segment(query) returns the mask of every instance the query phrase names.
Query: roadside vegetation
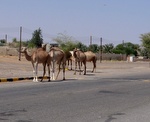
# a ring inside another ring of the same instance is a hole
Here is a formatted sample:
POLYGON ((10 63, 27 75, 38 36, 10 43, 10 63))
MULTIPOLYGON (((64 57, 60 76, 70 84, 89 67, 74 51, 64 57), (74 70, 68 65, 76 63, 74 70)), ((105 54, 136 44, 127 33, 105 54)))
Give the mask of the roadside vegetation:
MULTIPOLYGON (((75 47, 78 48, 83 51, 87 51, 89 50, 95 53, 99 53, 101 49, 103 53, 116 54, 122 54, 138 56, 143 56, 147 58, 150 58, 150 31, 149 33, 141 34, 140 37, 141 41, 141 45, 137 44, 132 44, 134 43, 128 42, 122 43, 115 46, 114 45, 113 43, 106 44, 101 46, 96 44, 93 44, 88 46, 82 43, 82 41, 76 40, 72 37, 62 33, 59 33, 56 38, 53 38, 53 42, 54 40, 59 46, 59 47, 65 51, 69 51, 74 49, 75 47)), ((21 41, 21 46, 23 46, 31 48, 37 48, 42 46, 43 42, 42 30, 39 28, 33 32, 31 40, 21 41)), ((16 38, 14 38, 11 43, 7 43, 5 39, 1 39, 0 42, 0 46, 4 46, 7 45, 10 47, 19 48, 20 44, 20 40, 19 42, 16 38)))

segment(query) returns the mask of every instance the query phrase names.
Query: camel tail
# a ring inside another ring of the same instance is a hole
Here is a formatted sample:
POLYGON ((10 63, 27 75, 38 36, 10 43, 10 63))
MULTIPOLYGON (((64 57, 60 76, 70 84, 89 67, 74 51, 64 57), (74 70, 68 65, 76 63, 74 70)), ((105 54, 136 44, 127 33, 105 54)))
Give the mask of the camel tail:
POLYGON ((91 72, 94 72, 94 69, 96 73, 96 64, 97 58, 95 57, 93 61, 93 71, 91 72))

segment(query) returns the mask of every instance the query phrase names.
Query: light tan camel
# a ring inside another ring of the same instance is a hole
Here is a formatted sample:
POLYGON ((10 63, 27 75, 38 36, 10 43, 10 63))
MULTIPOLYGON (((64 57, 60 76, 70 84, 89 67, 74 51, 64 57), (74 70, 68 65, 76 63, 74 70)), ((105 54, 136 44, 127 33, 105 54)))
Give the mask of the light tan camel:
POLYGON ((53 72, 52 76, 53 74, 52 79, 55 80, 56 80, 60 72, 61 68, 61 64, 62 64, 63 72, 63 80, 65 80, 65 65, 66 59, 64 51, 57 47, 51 47, 51 49, 50 49, 48 58, 47 62, 48 68, 49 80, 50 82, 50 67, 52 64, 52 72, 53 72), (56 79, 54 73, 55 66, 53 65, 57 64, 58 66, 58 74, 57 72, 56 79))
POLYGON ((92 60, 93 64, 93 68, 92 72, 94 72, 94 69, 96 72, 96 63, 97 59, 96 54, 91 51, 88 51, 83 53, 86 55, 86 60, 87 62, 91 62, 92 60))
POLYGON ((29 55, 27 51, 27 48, 22 48, 21 53, 24 53, 25 54, 25 58, 29 61, 31 61, 33 68, 33 72, 34 76, 33 80, 34 82, 38 82, 38 64, 41 63, 43 64, 43 76, 41 80, 42 81, 46 71, 45 69, 47 60, 48 58, 48 53, 44 50, 46 50, 46 46, 41 47, 43 48, 39 48, 35 50, 32 54, 33 55, 29 55))
POLYGON ((80 51, 80 50, 75 48, 73 51, 73 55, 75 59, 75 70, 74 74, 76 75, 77 64, 78 62, 79 69, 79 73, 81 76, 81 66, 80 66, 82 62, 84 65, 84 75, 86 75, 86 54, 85 56, 84 52, 80 51))

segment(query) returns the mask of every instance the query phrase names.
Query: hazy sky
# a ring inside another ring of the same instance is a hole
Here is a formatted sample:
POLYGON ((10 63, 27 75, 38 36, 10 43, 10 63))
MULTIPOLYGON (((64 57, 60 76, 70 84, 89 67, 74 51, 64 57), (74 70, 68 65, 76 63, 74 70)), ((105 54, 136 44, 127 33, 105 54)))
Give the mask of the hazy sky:
POLYGON ((0 0, 0 39, 4 38, 6 33, 8 36, 8 40, 16 36, 19 40, 19 29, 21 25, 23 29, 23 33, 22 36, 23 40, 31 39, 33 31, 39 28, 41 28, 45 44, 46 42, 52 43, 52 38, 57 37, 58 33, 63 33, 76 39, 87 45, 89 44, 90 36, 93 36, 93 44, 99 44, 100 37, 104 38, 103 39, 103 43, 112 43, 117 44, 122 43, 122 39, 126 42, 131 42, 137 44, 141 44, 140 39, 140 34, 142 34, 150 32, 150 0, 0 0))

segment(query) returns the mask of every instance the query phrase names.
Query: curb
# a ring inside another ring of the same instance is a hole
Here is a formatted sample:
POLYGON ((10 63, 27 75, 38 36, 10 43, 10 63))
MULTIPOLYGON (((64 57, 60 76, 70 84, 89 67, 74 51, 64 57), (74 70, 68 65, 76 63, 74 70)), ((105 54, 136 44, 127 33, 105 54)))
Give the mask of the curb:
MULTIPOLYGON (((10 82, 22 80, 32 80, 34 78, 32 77, 28 77, 24 78, 0 78, 0 82, 10 82)), ((44 79, 48 79, 50 77, 44 76, 43 80, 44 79)), ((43 78, 41 77, 43 76, 39 77, 37 78, 39 79, 43 78)))

